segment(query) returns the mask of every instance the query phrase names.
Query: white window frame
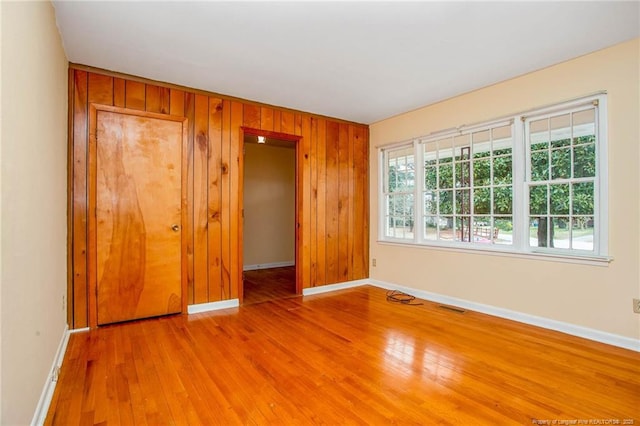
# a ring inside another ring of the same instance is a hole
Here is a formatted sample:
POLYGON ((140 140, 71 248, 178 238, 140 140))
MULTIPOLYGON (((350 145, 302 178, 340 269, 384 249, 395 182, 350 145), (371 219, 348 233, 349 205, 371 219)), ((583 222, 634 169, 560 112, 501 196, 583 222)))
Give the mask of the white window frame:
MULTIPOLYGON (((443 132, 424 138, 420 138, 416 141, 418 145, 417 150, 423 156, 424 150, 420 147, 432 142, 457 136, 472 135, 479 132, 487 131, 503 127, 511 126, 512 139, 516 139, 513 136, 513 119, 507 120, 501 120, 484 123, 476 126, 468 126, 462 127, 453 132, 443 132)), ((454 236, 454 240, 449 242, 444 242, 444 244, 455 246, 459 246, 463 248, 471 246, 481 248, 479 249, 489 248, 485 243, 480 244, 472 241, 456 241, 454 236)), ((465 216, 473 217, 478 216, 473 213, 473 197, 471 197, 471 211, 466 215, 455 213, 455 205, 452 217, 465 216)), ((427 240, 423 238, 424 232, 424 228, 421 231, 420 237, 416 239, 416 242, 421 244, 436 243, 432 240, 427 240)), ((473 148, 469 160, 470 165, 469 174, 473 177, 473 148)), ((455 193, 455 185, 452 189, 453 193, 453 203, 455 204, 456 200, 455 193)), ((513 166, 512 167, 512 189, 515 182, 513 175, 513 166)), ((488 186, 492 188, 501 186, 492 183, 488 186)), ((511 148, 512 164, 513 164, 513 144, 511 148)), ((424 215, 420 223, 424 226, 424 215)), ((491 214, 491 218, 500 214, 491 214)), ((474 145, 470 140, 470 148, 474 145)), ((514 212, 512 211, 511 217, 514 218, 514 212)), ((420 197, 423 190, 420 187, 420 197)), ((420 158, 422 165, 424 158, 420 158)), ((454 218, 454 232, 456 231, 454 218)), ((421 181, 424 182, 424 174, 421 181)), ((473 190, 477 187, 469 187, 473 190)), ((423 173, 424 168, 420 167, 423 173)), ((472 222, 471 227, 475 226, 472 222)), ((471 229, 469 235, 471 238, 471 229)), ((442 243, 442 240, 437 241, 442 243)))
MULTIPOLYGON (((413 146, 413 143, 404 143, 387 146, 379 149, 379 175, 381 178, 379 181, 380 207, 379 234, 383 237, 385 241, 390 241, 403 243, 416 242, 417 228, 415 206, 415 199, 418 185, 415 182, 413 190, 414 200, 413 216, 412 218, 414 226, 414 238, 411 240, 404 238, 395 238, 386 235, 387 208, 388 204, 386 198, 389 193, 385 189, 385 183, 388 178, 388 171, 386 157, 389 152, 404 150, 413 146)), ((419 167, 416 167, 414 178, 416 182, 419 182, 419 167)), ((420 164, 414 154, 414 164, 420 164)), ((407 194, 405 192, 401 193, 396 193, 396 195, 407 194)))
POLYGON ((543 257, 563 261, 586 263, 605 263, 610 261, 608 249, 608 239, 607 114, 606 92, 596 94, 550 106, 511 115, 505 118, 433 133, 429 135, 394 144, 379 147, 379 163, 378 242, 384 243, 401 244, 464 251, 480 251, 492 254, 505 255, 514 255, 518 257, 543 257), (425 240, 424 235, 424 213, 422 196, 424 189, 424 178, 423 143, 454 136, 502 126, 512 122, 512 181, 513 201, 512 214, 514 231, 512 245, 486 244, 462 241, 425 240), (558 248, 536 247, 529 246, 529 185, 530 159, 526 123, 547 116, 574 111, 590 104, 595 107, 596 159, 596 176, 594 180, 594 251, 589 251, 558 248), (384 152, 390 149, 398 149, 413 147, 416 167, 415 174, 413 220, 414 218, 414 236, 412 240, 385 237, 385 201, 383 185, 386 179, 385 173, 384 152))

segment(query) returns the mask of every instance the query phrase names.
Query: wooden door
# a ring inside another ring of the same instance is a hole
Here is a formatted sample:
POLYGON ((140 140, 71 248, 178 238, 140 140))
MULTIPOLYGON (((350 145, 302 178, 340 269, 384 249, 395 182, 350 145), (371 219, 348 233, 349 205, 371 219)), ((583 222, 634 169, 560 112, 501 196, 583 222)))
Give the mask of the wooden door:
POLYGON ((97 312, 98 325, 182 312, 184 303, 183 245, 182 232, 184 220, 183 143, 186 128, 185 119, 112 108, 95 110, 95 225, 97 312))

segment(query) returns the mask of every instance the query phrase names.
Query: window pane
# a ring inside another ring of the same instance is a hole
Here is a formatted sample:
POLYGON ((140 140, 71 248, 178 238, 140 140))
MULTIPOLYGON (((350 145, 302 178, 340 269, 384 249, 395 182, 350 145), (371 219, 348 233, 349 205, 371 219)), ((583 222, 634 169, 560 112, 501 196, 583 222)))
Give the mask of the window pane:
POLYGON ((455 235, 456 237, 456 241, 461 241, 470 242, 471 240, 472 232, 470 224, 471 224, 470 216, 462 216, 460 217, 456 217, 455 224, 456 222, 456 231, 455 235))
POLYGON ((595 144, 588 144, 584 145, 580 145, 575 147, 573 151, 574 155, 574 177, 578 178, 583 177, 594 177, 596 173, 595 148, 595 144))
POLYGON ((453 143, 453 138, 448 138, 437 141, 438 158, 440 163, 447 162, 451 162, 454 156, 453 143))
MULTIPOLYGON (((453 188, 453 163, 447 163, 442 165, 438 168, 439 178, 439 187, 443 189, 449 188, 453 188)), ((447 158, 446 161, 451 161, 451 158, 447 158)))
POLYGON ((534 181, 540 181, 547 180, 549 175, 548 169, 549 171, 548 151, 531 152, 531 179, 534 181))
POLYGON ((470 161, 463 161, 465 162, 456 163, 455 169, 456 173, 456 187, 470 187, 470 161))
POLYGON ((438 220, 436 216, 425 216, 424 219, 425 223, 424 228, 424 238, 428 240, 437 240, 437 228, 438 220))
POLYGON ((588 142, 591 137, 595 140, 595 108, 590 108, 590 109, 573 113, 573 130, 574 144, 588 142))
POLYGON ((425 189, 436 189, 437 187, 437 168, 435 167, 426 167, 425 170, 425 189))
POLYGON ((453 217, 449 216, 445 216, 440 218, 438 222, 439 234, 439 239, 442 240, 449 240, 449 241, 453 240, 453 217))
POLYGON ((547 142, 549 141, 544 141, 532 144, 531 145, 531 151, 535 151, 548 150, 549 143, 547 142))
POLYGON ((572 192, 573 196, 572 205, 572 214, 577 215, 594 215, 594 186, 593 182, 582 182, 580 183, 576 183, 572 185, 572 192))
POLYGON ((534 218, 530 218, 530 246, 535 247, 545 247, 549 246, 550 236, 549 230, 551 221, 550 223, 548 216, 541 216, 534 218))
POLYGON ((569 190, 569 184, 556 184, 554 185, 550 185, 550 213, 554 215, 558 215, 569 214, 570 195, 569 190))
POLYGON ((549 143, 549 124, 547 119, 541 119, 543 120, 532 121, 529 126, 530 133, 529 137, 530 137, 531 150, 535 150, 548 149, 549 143))
POLYGON ((508 142, 509 147, 499 149, 495 149, 497 144, 498 143, 494 143, 494 149, 493 154, 494 156, 505 155, 510 155, 512 152, 512 150, 510 146, 510 139, 508 142))
POLYGON ((412 147, 403 148, 389 151, 386 153, 387 161, 387 182, 385 186, 387 192, 401 192, 413 190, 415 175, 415 167, 412 147))
POLYGON ((473 174, 474 178, 473 183, 474 186, 485 186, 490 184, 491 174, 491 160, 487 159, 477 160, 473 162, 473 174))
POLYGON ((556 248, 569 249, 570 247, 570 228, 569 226, 570 222, 568 217, 554 217, 553 220, 553 237, 552 239, 553 243, 552 247, 556 248))
POLYGON ((457 161, 464 160, 468 160, 470 157, 470 134, 467 134, 454 137, 454 141, 455 157, 457 161))
POLYGON ((474 226, 483 227, 490 227, 491 225, 491 216, 487 215, 474 215, 474 226))
POLYGON ((491 154, 491 152, 488 144, 484 145, 483 145, 479 148, 478 148, 474 146, 474 153, 473 158, 476 159, 489 157, 491 154))
POLYGON ((413 157, 411 157, 411 162, 408 166, 408 170, 405 174, 405 178, 404 182, 405 184, 405 188, 403 188, 403 191, 413 191, 413 190, 415 186, 415 165, 413 162, 413 157))
POLYGON ((573 249, 593 251, 594 247, 594 224, 593 217, 582 216, 573 218, 572 233, 572 238, 571 243, 573 249))
POLYGON ((508 184, 512 183, 512 156, 502 156, 493 159, 493 166, 494 184, 508 184))
POLYGON ((492 143, 493 147, 494 155, 509 154, 511 153, 512 145, 512 128, 511 124, 506 126, 500 127, 492 129, 492 137, 493 141, 492 143))
POLYGON ((478 188, 474 190, 474 214, 490 214, 491 194, 490 188, 478 188))
MULTIPOLYGON (((472 139, 474 146, 474 151, 478 152, 478 147, 484 146, 482 145, 487 142, 487 146, 490 139, 490 130, 483 130, 485 131, 475 132, 472 135, 472 139)), ((486 148, 489 149, 491 148, 486 148)))
POLYGON ((553 148, 561 147, 565 146, 570 145, 571 139, 570 114, 565 114, 550 118, 549 122, 550 126, 551 146, 553 148))
POLYGON ((387 159, 387 167, 384 186, 385 188, 385 192, 392 192, 395 187, 395 181, 396 171, 395 160, 387 159))
POLYGON ((513 221, 512 217, 503 217, 494 219, 494 230, 493 228, 494 243, 498 244, 507 245, 512 245, 513 241, 513 221))
POLYGON ((567 178, 571 177, 571 148, 562 148, 564 149, 552 150, 551 154, 552 168, 552 179, 567 178))
POLYGON ((491 217, 481 218, 485 220, 478 220, 479 218, 475 218, 476 220, 473 227, 473 242, 477 243, 486 244, 491 244, 495 231, 491 224, 491 217))
POLYGON ((470 204, 470 190, 455 190, 456 200, 456 214, 469 214, 471 209, 470 204))
POLYGON ((453 213, 453 191, 439 191, 439 197, 438 201, 439 209, 439 214, 444 215, 453 213))
POLYGON ((428 191, 424 193, 424 214, 427 215, 433 215, 437 214, 437 207, 435 193, 431 191, 428 191))
POLYGON ((391 216, 395 215, 398 209, 399 208, 395 206, 398 204, 398 205, 401 203, 397 203, 397 197, 396 195, 392 195, 390 196, 389 197, 389 202, 388 204, 389 210, 388 214, 391 216))
POLYGON ((537 186, 531 186, 529 192, 529 205, 530 215, 544 215, 548 214, 548 198, 547 185, 539 185, 537 186))
POLYGON ((529 242, 531 247, 535 247, 539 246, 539 243, 537 237, 540 233, 539 227, 541 222, 539 217, 529 217, 529 242))
POLYGON ((386 225, 385 230, 386 230, 385 235, 389 237, 393 237, 394 235, 393 219, 392 217, 387 217, 386 225))
POLYGON ((424 158, 425 166, 435 166, 437 162, 437 143, 426 143, 423 145, 424 153, 424 158))
POLYGON ((415 194, 407 194, 402 197, 403 201, 404 213, 406 216, 413 217, 414 195, 415 194))
POLYGON ((494 188, 493 197, 493 202, 494 206, 493 211, 494 214, 511 214, 512 212, 513 197, 512 196, 512 190, 511 185, 507 187, 498 187, 494 188))

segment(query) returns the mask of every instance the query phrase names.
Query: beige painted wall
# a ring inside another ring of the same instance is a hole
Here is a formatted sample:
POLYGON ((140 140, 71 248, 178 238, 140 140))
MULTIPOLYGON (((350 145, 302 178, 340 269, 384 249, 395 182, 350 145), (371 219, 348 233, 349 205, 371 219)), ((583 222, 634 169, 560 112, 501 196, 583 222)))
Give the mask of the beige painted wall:
POLYGON ((245 144, 244 175, 244 266, 283 262, 293 262, 295 258, 295 149, 254 144, 245 144))
POLYGON ((56 25, 53 6, 48 2, 1 2, 2 80, 1 233, 1 348, 1 425, 25 425, 31 421, 66 327, 66 314, 63 308, 63 298, 66 294, 66 239, 67 229, 66 206, 67 182, 67 61, 56 25))
POLYGON ((639 174, 640 142, 640 42, 636 39, 613 47, 373 124, 370 129, 371 160, 371 258, 377 258, 377 266, 371 268, 371 278, 470 301, 564 322, 634 339, 640 339, 640 315, 632 313, 632 298, 640 298, 640 178, 639 174), (609 160, 609 252, 615 259, 607 266, 585 265, 445 251, 435 249, 385 245, 377 242, 378 163, 376 146, 406 140, 440 130, 500 117, 525 110, 591 94, 602 90, 608 91, 609 160))

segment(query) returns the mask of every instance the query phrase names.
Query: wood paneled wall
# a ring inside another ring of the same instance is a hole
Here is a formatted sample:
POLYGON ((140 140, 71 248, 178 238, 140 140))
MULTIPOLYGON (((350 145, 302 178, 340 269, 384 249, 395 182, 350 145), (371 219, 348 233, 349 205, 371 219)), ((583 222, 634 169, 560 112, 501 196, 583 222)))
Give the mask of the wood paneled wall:
POLYGON ((368 126, 249 102, 194 90, 101 71, 79 66, 71 66, 69 73, 70 130, 69 225, 71 235, 69 253, 73 273, 69 285, 69 323, 72 328, 94 326, 88 307, 90 257, 96 255, 88 244, 88 160, 89 144, 89 107, 92 103, 187 117, 189 129, 188 144, 188 218, 187 237, 188 305, 238 298, 241 292, 242 262, 242 128, 248 128, 298 136, 297 160, 298 208, 297 262, 298 280, 303 288, 368 278, 369 236, 368 209, 368 126))

